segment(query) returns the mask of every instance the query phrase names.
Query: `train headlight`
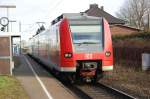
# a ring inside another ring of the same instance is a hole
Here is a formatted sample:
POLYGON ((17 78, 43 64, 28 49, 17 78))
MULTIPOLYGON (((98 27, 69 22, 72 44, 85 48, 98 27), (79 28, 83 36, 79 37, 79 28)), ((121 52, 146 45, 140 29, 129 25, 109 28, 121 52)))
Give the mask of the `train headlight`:
POLYGON ((110 51, 106 51, 105 54, 106 57, 108 57, 112 54, 111 53, 110 51))
POLYGON ((65 53, 64 56, 66 58, 71 58, 72 57, 72 53, 65 53))

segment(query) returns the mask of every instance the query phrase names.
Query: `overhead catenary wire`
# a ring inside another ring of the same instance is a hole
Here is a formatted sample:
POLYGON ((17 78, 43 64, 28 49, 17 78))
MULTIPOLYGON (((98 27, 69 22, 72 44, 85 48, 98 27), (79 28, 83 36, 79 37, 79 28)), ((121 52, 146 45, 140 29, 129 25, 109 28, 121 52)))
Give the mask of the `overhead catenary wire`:
MULTIPOLYGON (((50 10, 51 8, 50 13, 49 13, 44 16, 49 16, 54 12, 52 11, 56 11, 56 7, 57 9, 61 3, 62 5, 63 0, 57 0, 55 1, 56 3, 52 5, 55 5, 50 8, 50 10)), ((37 30, 38 26, 36 29, 34 27, 34 25, 37 25, 36 21, 35 23, 34 23, 26 29, 23 31, 21 32, 29 32, 34 31, 32 30, 37 30)), ((21 24, 24 25, 26 24, 21 24)), ((44 17, 43 19, 45 19, 44 17)), ((46 23, 45 22, 45 24, 46 24, 46 23)))
POLYGON ((60 0, 51 8, 52 9, 50 14, 49 12, 49 15, 53 13, 55 9, 56 12, 57 9, 61 4, 64 0, 60 0))
POLYGON ((33 27, 37 24, 34 23, 32 24, 22 24, 22 26, 25 25, 29 25, 27 28, 20 32, 28 32, 34 29, 33 27))

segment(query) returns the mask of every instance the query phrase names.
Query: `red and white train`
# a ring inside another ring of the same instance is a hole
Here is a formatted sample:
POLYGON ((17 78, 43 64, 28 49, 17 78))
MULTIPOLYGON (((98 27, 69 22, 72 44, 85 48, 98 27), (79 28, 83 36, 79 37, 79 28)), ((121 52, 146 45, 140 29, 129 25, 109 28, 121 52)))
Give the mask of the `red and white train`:
POLYGON ((112 42, 110 30, 108 22, 103 18, 88 16, 82 13, 64 13, 53 21, 52 20, 52 24, 49 29, 37 34, 32 38, 30 40, 30 52, 29 54, 35 57, 51 68, 53 71, 60 73, 62 77, 66 77, 70 79, 71 80, 77 80, 77 79, 89 81, 96 81, 100 78, 101 78, 103 73, 108 71, 112 71, 113 69, 113 57, 112 42))

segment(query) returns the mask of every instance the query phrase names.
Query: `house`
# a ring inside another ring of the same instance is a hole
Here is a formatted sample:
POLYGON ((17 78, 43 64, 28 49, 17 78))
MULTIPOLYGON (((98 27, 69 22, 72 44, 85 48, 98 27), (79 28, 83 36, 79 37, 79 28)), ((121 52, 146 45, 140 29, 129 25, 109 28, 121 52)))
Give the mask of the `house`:
POLYGON ((125 25, 126 23, 125 21, 115 17, 105 11, 104 12, 104 8, 102 5, 99 9, 98 4, 90 4, 90 6, 88 10, 87 10, 83 12, 90 16, 100 17, 104 17, 108 22, 110 26, 110 28, 112 35, 126 35, 136 33, 140 31, 139 29, 131 27, 125 25))
POLYGON ((141 31, 140 29, 135 28, 128 26, 116 24, 110 26, 111 32, 113 35, 128 35, 137 33, 141 31))

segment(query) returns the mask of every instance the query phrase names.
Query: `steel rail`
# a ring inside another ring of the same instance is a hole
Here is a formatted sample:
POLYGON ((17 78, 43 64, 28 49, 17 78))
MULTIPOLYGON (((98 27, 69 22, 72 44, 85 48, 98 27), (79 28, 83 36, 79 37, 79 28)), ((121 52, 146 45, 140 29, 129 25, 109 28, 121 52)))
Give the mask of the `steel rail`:
POLYGON ((115 88, 109 86, 105 84, 100 83, 96 83, 96 86, 103 89, 104 90, 105 90, 110 93, 120 97, 122 99, 136 99, 136 98, 122 91, 115 88))

